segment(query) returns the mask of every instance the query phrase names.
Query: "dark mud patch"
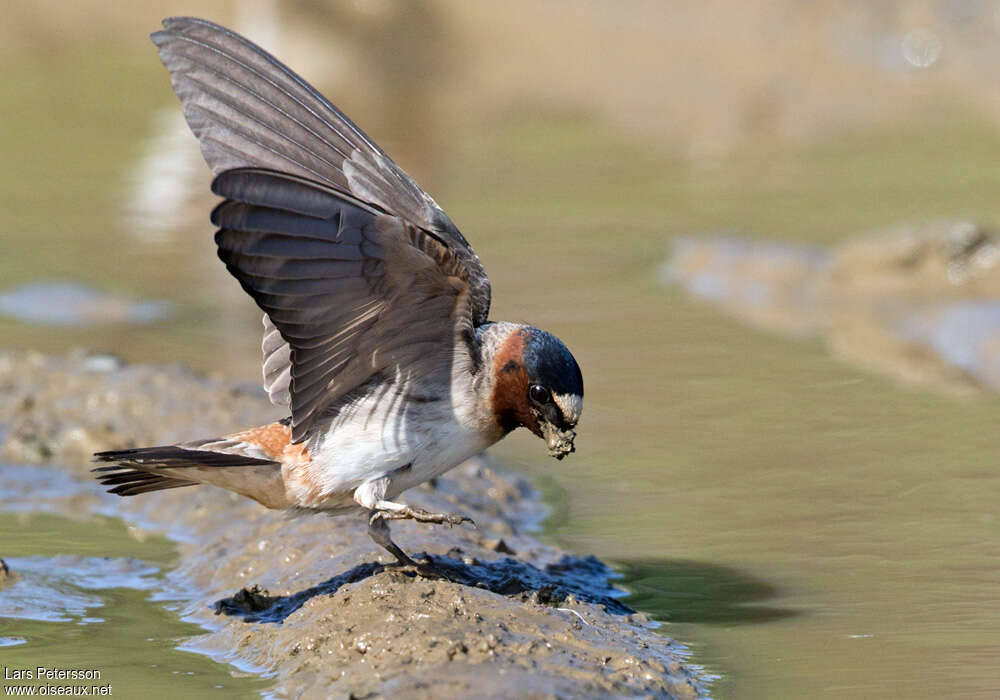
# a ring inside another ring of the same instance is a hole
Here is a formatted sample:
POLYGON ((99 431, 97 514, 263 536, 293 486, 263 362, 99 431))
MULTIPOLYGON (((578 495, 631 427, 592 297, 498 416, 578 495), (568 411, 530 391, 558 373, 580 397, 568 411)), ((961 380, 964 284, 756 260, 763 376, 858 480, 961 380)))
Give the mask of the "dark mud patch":
POLYGON ((560 560, 541 569, 529 563, 509 558, 492 561, 483 561, 463 556, 462 550, 454 549, 447 556, 417 555, 417 560, 428 568, 427 572, 369 561, 320 584, 287 596, 273 596, 257 585, 242 589, 234 595, 216 602, 215 613, 239 616, 248 621, 280 623, 315 596, 334 596, 345 585, 357 582, 388 570, 398 577, 439 579, 463 586, 487 590, 499 595, 518 598, 523 602, 555 607, 583 602, 598 605, 611 614, 628 615, 636 612, 618 600, 608 579, 614 572, 594 557, 580 558, 567 555, 560 560))
MULTIPOLYGON (((614 696, 699 697, 708 694, 700 669, 685 663, 685 647, 655 632, 644 614, 633 614, 618 598, 610 568, 594 558, 578 558, 538 542, 530 533, 546 511, 525 480, 501 471, 481 457, 403 496, 412 505, 432 511, 462 512, 475 520, 479 529, 396 523, 393 537, 405 551, 416 552, 441 575, 430 576, 397 567, 369 538, 364 517, 288 517, 208 486, 120 499, 101 494, 95 482, 92 495, 49 494, 65 509, 116 514, 147 530, 167 533, 177 540, 181 563, 166 575, 156 596, 186 618, 210 630, 182 647, 272 675, 275 695, 295 697, 452 697, 599 697, 614 696)), ((218 435, 273 419, 274 411, 258 391, 235 388, 181 369, 97 363, 83 355, 55 358, 24 354, 0 354, 0 455, 20 462, 54 462, 83 476, 92 451, 218 435)), ((28 490, 21 497, 22 507, 47 507, 28 490)))
POLYGON ((247 622, 260 622, 281 623, 311 599, 317 596, 332 596, 345 584, 354 583, 377 573, 381 573, 386 567, 380 563, 365 563, 322 583, 291 595, 273 596, 267 590, 255 585, 242 589, 232 596, 217 601, 214 606, 215 613, 241 617, 247 622))

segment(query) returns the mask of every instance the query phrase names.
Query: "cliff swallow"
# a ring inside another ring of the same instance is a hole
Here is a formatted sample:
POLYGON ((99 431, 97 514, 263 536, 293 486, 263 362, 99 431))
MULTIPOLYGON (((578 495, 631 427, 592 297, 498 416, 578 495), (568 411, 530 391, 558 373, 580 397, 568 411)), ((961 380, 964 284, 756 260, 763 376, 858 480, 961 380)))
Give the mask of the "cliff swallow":
POLYGON ((211 214, 220 259, 264 312, 263 380, 271 401, 291 412, 283 421, 221 437, 172 445, 96 453, 98 480, 121 496, 206 483, 225 488, 277 509, 302 509, 337 514, 366 509, 371 537, 405 565, 414 562, 391 541, 387 521, 398 519, 457 524, 468 518, 416 509, 395 500, 403 491, 443 473, 522 426, 546 441, 550 455, 560 459, 574 451, 575 428, 582 411, 583 387, 580 367, 564 344, 550 333, 523 324, 488 321, 492 287, 476 254, 443 210, 356 125, 305 81, 261 48, 227 29, 197 18, 172 18, 152 37, 214 178, 212 191, 224 199, 211 214))

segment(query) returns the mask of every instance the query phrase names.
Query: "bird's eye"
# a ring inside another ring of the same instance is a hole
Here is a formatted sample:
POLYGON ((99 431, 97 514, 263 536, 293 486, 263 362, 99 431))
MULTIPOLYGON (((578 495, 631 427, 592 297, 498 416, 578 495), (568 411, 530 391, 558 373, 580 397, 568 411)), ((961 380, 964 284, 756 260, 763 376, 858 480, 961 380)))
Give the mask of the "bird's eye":
POLYGON ((545 388, 539 385, 532 385, 529 389, 529 396, 532 401, 539 404, 544 404, 548 402, 550 397, 549 391, 545 388))

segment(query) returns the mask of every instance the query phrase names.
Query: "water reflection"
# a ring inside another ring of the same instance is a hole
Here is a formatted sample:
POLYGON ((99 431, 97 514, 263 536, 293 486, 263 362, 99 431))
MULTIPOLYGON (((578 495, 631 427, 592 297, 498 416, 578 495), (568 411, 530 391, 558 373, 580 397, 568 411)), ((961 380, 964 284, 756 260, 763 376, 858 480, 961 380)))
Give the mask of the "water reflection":
POLYGON ((625 602, 631 606, 649 613, 658 620, 675 623, 696 623, 712 625, 731 625, 760 624, 789 618, 799 614, 796 610, 766 605, 778 595, 778 589, 772 584, 732 567, 700 562, 680 560, 637 559, 614 562, 623 575, 621 583, 630 593, 625 602))
POLYGON ((149 323, 167 318, 171 312, 171 303, 164 301, 132 301, 73 282, 60 280, 46 280, 23 285, 0 293, 0 314, 28 323, 58 326, 75 326, 110 323, 149 323))
POLYGON ((126 588, 148 590, 155 586, 158 568, 136 559, 113 557, 79 557, 71 555, 15 557, 6 559, 16 578, 0 592, 0 618, 17 618, 48 622, 74 622, 85 624, 104 621, 89 611, 103 607, 104 601, 98 592, 103 589, 126 588))

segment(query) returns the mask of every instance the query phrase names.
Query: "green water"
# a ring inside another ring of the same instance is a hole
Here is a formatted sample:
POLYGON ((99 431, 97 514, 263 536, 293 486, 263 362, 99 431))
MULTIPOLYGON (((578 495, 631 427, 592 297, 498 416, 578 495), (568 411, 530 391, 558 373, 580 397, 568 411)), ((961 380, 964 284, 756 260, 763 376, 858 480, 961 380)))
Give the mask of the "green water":
MULTIPOLYGON (((782 240, 833 242, 858 229, 927 217, 961 215, 994 222, 998 209, 991 194, 1000 191, 997 138, 991 131, 966 124, 941 132, 857 136, 840 147, 734 162, 725 173, 695 174, 665 164, 658 181, 642 170, 616 178, 627 202, 588 222, 564 202, 539 215, 549 226, 560 210, 574 212, 561 243, 572 233, 571 255, 586 261, 548 276, 557 301, 541 311, 545 322, 571 343, 587 378, 587 407, 574 460, 551 466, 524 437, 507 447, 516 465, 532 473, 551 475, 564 493, 562 515, 550 532, 560 543, 616 561, 637 593, 634 603, 670 623, 665 632, 694 643, 695 659, 723 676, 715 691, 725 697, 994 697, 1000 685, 1000 611, 995 594, 1000 560, 1000 523, 995 516, 1000 480, 995 466, 997 398, 958 400, 900 386, 835 361, 819 342, 797 343, 742 327, 654 281, 668 233, 738 228, 782 240), (584 303, 571 302, 581 288, 584 303)), ((538 263, 540 267, 558 244, 547 238, 538 263)), ((543 160, 558 162, 564 154, 548 153, 543 160)), ((525 293, 519 303, 542 306, 525 293)))
POLYGON ((27 578, 32 590, 19 589, 17 580, 0 592, 0 636, 13 646, 0 646, 0 664, 5 668, 3 687, 56 685, 78 687, 111 686, 111 695, 119 697, 162 697, 180 695, 187 697, 259 697, 267 682, 199 655, 176 650, 178 643, 203 631, 198 626, 181 621, 176 612, 150 599, 162 570, 173 565, 176 558, 171 543, 162 537, 145 537, 139 542, 120 521, 107 517, 83 516, 73 519, 49 513, 0 513, 0 536, 4 558, 23 584, 27 578), (16 679, 18 668, 33 671, 39 666, 99 671, 99 680, 16 679), (139 589, 124 573, 117 574, 123 558, 138 560, 133 565, 148 571, 139 589), (3 615, 14 599, 19 603, 17 618, 3 615), (105 583, 92 582, 97 575, 107 578, 105 583), (32 576, 29 567, 41 575, 32 576))
MULTIPOLYGON (((515 435, 493 451, 498 458, 550 484, 559 506, 548 534, 563 545, 616 562, 635 592, 634 603, 667 623, 663 631, 691 644, 695 660, 723 678, 714 687, 719 697, 995 697, 1000 687, 1000 545, 997 398, 959 399, 903 387, 836 361, 819 342, 797 343, 741 326, 657 282, 673 236, 737 229, 770 239, 831 244, 859 230, 932 217, 963 217, 986 223, 1000 221, 1000 134, 964 111, 933 126, 876 130, 839 136, 823 145, 794 150, 768 147, 698 168, 621 135, 592 116, 551 113, 540 107, 437 142, 433 169, 402 163, 431 191, 476 247, 494 284, 494 318, 529 321, 562 336, 582 364, 588 393, 575 456, 557 463, 528 435, 515 435)), ((57 352, 77 345, 112 351, 139 362, 181 361, 243 381, 258 377, 259 317, 213 256, 207 196, 187 202, 193 224, 154 241, 121 215, 134 183, 133 167, 159 129, 154 110, 177 107, 151 51, 103 45, 53 51, 13 71, 0 86, 0 107, 8 120, 0 141, 5 167, 0 168, 0 215, 7 254, 0 259, 0 278, 8 285, 48 276, 73 279, 132 298, 173 300, 176 317, 155 325, 53 329, 0 319, 7 346, 57 352)), ((102 658, 114 683, 210 691, 210 661, 171 650, 174 639, 194 631, 136 591, 110 592, 122 605, 101 608, 105 623, 37 635, 57 659, 102 658), (169 673, 149 664, 160 657, 169 673)), ((114 525, 125 550, 154 563, 169 561, 167 544, 135 545, 114 525)), ((51 537, 42 526, 18 530, 18 548, 37 553, 51 537)), ((65 537, 79 526, 49 519, 63 553, 79 553, 88 545, 65 537)), ((392 153, 376 119, 363 126, 392 153)), ((0 655, 27 655, 25 645, 0 650, 0 655)))

